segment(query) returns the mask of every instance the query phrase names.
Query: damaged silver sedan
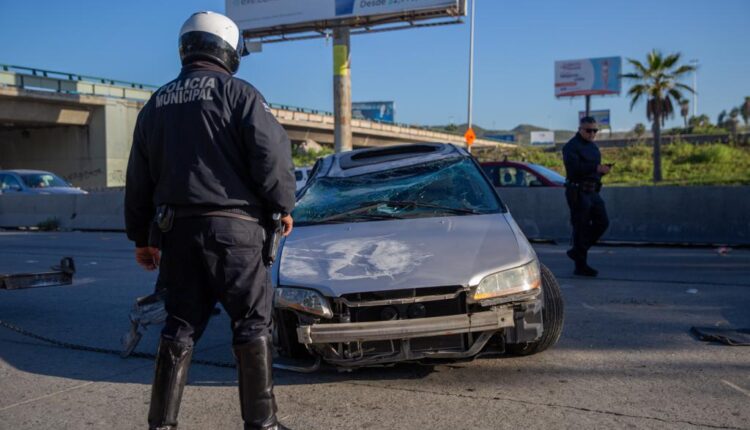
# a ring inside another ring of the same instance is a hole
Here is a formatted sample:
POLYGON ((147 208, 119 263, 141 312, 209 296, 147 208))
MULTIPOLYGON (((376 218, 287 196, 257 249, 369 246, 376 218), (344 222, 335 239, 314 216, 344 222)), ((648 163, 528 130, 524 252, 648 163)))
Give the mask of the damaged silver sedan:
POLYGON ((535 354, 555 344, 560 336, 563 323, 563 305, 557 281, 539 259, 475 160, 464 149, 442 144, 423 144, 352 151, 328 156, 317 163, 306 186, 299 192, 294 233, 282 243, 281 255, 273 269, 276 345, 283 356, 298 358, 313 356, 340 367, 379 365, 405 361, 430 362, 469 359, 486 354, 535 354))

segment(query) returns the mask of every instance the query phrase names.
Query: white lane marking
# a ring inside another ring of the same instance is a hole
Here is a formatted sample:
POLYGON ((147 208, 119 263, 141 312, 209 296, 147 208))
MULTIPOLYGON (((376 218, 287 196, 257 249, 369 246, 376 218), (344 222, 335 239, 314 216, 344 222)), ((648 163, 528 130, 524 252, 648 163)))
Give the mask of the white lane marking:
POLYGON ((696 294, 698 293, 698 289, 692 288, 687 290, 686 289, 686 293, 691 294, 696 294))
POLYGON ((79 285, 90 284, 96 282, 96 278, 75 278, 73 281, 72 285, 79 285))
POLYGON ((33 263, 37 263, 40 261, 36 260, 26 260, 26 263, 33 264, 33 263))
POLYGON ((575 286, 571 284, 561 284, 560 287, 562 289, 570 289, 575 288, 575 286))
POLYGON ((584 302, 581 302, 582 306, 587 309, 592 310, 596 310, 596 308, 584 302))
POLYGON ((725 380, 721 380, 721 382, 722 382, 728 386, 744 394, 749 397, 750 397, 750 391, 744 389, 730 382, 725 380))

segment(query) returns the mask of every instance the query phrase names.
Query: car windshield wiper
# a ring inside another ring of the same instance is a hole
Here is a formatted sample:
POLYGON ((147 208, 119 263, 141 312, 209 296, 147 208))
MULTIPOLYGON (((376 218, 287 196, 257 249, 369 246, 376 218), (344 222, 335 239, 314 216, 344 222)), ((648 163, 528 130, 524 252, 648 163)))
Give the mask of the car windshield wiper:
POLYGON ((460 208, 438 205, 428 203, 413 201, 399 201, 391 200, 382 202, 379 204, 386 204, 391 206, 404 207, 418 207, 429 208, 447 211, 452 213, 473 214, 481 214, 483 213, 472 209, 460 208))
POLYGON ((399 216, 394 214, 382 213, 377 213, 371 214, 367 212, 384 204, 387 202, 367 202, 353 209, 326 217, 313 221, 316 223, 324 223, 334 221, 356 218, 375 219, 385 219, 402 218, 399 216))

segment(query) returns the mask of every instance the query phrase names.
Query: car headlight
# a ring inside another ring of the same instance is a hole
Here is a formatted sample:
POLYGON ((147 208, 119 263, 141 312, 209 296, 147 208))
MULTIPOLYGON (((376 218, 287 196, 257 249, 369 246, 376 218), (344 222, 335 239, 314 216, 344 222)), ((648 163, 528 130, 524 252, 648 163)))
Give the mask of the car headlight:
POLYGON ((496 273, 487 276, 482 279, 476 289, 473 296, 473 300, 480 300, 520 293, 540 288, 541 284, 541 278, 538 260, 534 260, 526 265, 496 273))
POLYGON ((276 307, 292 309, 302 312, 323 317, 329 319, 333 317, 333 313, 326 299, 321 294, 316 291, 307 289, 282 287, 275 288, 274 303, 276 307))

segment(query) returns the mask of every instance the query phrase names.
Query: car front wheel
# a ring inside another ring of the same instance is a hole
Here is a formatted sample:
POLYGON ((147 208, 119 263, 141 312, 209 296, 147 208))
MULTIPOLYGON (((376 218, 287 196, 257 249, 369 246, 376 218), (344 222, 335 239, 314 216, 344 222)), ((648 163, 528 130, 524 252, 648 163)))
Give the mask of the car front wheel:
POLYGON ((543 332, 540 338, 532 342, 507 345, 506 351, 511 354, 524 356, 534 354, 543 351, 557 343, 561 335, 564 321, 564 305, 559 285, 556 279, 550 270, 546 266, 541 265, 543 303, 542 308, 543 332))

